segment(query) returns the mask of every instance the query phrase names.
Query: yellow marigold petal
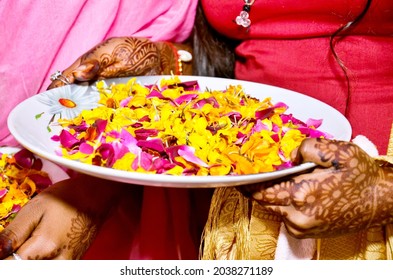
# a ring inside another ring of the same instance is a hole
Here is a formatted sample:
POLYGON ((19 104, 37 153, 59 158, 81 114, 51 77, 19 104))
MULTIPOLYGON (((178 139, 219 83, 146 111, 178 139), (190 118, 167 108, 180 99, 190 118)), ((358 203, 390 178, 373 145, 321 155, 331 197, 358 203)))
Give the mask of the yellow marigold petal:
POLYGON ((185 169, 181 167, 177 165, 178 166, 173 167, 173 168, 168 170, 166 173, 170 175, 175 175, 179 176, 182 175, 182 174, 184 170, 185 169))
POLYGON ((22 192, 29 197, 31 197, 36 191, 36 185, 33 180, 32 180, 28 177, 26 177, 23 182, 19 187, 22 192))
POLYGON ((136 155, 129 153, 128 153, 123 156, 123 157, 119 159, 114 163, 113 168, 116 169, 128 171, 133 171, 131 167, 132 162, 135 160, 136 156, 136 155))

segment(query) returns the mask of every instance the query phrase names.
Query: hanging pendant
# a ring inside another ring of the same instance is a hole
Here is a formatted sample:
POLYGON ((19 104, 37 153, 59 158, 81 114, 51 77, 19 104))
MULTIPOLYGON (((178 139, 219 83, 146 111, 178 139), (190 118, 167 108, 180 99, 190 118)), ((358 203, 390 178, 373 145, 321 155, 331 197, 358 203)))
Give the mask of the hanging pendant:
POLYGON ((242 10, 239 15, 240 16, 237 16, 235 20, 236 24, 243 27, 248 29, 249 28, 251 24, 251 20, 249 18, 249 13, 251 9, 251 7, 255 0, 244 0, 244 4, 245 3, 242 10))

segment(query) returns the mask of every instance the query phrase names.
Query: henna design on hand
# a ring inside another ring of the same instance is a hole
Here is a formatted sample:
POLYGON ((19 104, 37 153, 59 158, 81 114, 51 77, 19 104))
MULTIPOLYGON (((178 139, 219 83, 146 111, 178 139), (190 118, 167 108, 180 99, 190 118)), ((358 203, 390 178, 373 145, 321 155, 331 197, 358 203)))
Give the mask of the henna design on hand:
POLYGON ((313 150, 318 151, 319 163, 329 168, 322 169, 318 168, 313 173, 300 175, 287 181, 281 182, 270 187, 260 189, 252 194, 254 198, 269 209, 282 215, 287 227, 292 234, 299 237, 314 237, 322 234, 332 236, 362 229, 372 226, 382 225, 392 221, 393 203, 393 188, 392 171, 381 168, 377 163, 355 144, 339 141, 331 141, 324 139, 319 139, 314 142, 313 150))
POLYGON ((148 40, 133 38, 127 38, 115 47, 112 52, 105 52, 99 55, 100 62, 102 71, 100 71, 98 78, 120 77, 134 75, 139 75, 160 74, 161 72, 159 53, 155 44, 148 40))
MULTIPOLYGON (((111 38, 98 45, 80 57, 76 62, 63 72, 67 79, 72 82, 77 81, 81 82, 102 79, 118 77, 161 74, 160 55, 159 51, 156 45, 147 39, 137 38, 121 38, 111 38)), ((49 88, 60 85, 59 81, 55 81, 49 88)))
POLYGON ((70 83, 89 82, 101 79, 105 79, 119 77, 147 75, 157 75, 181 72, 188 74, 192 73, 192 63, 184 63, 180 72, 178 58, 176 54, 176 48, 180 48, 191 52, 191 48, 186 45, 175 44, 162 42, 152 42, 146 38, 124 37, 114 37, 106 40, 93 48, 80 57, 69 67, 62 72, 62 80, 58 79, 54 80, 47 88, 50 89, 64 85, 64 79, 70 83))
POLYGON ((69 240, 68 243, 58 247, 53 243, 53 249, 48 251, 51 253, 45 255, 41 255, 27 256, 27 259, 32 260, 47 260, 54 259, 63 254, 62 259, 67 255, 75 260, 80 259, 90 246, 96 236, 98 232, 99 227, 102 221, 97 215, 88 214, 84 212, 78 211, 75 217, 71 219, 71 227, 69 231, 66 235, 69 240))
POLYGON ((61 254, 62 250, 66 249, 64 247, 62 248, 58 248, 51 252, 50 254, 43 257, 41 255, 29 256, 26 258, 29 260, 51 260, 55 258, 61 254))
POLYGON ((90 246, 96 236, 97 235, 100 221, 96 216, 89 215, 83 212, 78 211, 77 216, 71 220, 71 225, 70 232, 66 233, 69 240, 67 247, 72 253, 72 259, 80 259, 90 246))

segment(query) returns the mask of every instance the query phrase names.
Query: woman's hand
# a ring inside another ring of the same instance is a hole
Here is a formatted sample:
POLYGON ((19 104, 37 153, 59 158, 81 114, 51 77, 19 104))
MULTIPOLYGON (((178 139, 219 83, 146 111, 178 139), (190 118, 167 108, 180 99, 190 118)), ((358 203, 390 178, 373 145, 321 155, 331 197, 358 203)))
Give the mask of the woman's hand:
POLYGON ((82 257, 94 239, 100 226, 109 212, 122 190, 121 184, 85 176, 81 176, 80 178, 65 180, 50 187, 35 197, 20 210, 16 217, 0 234, 0 259, 6 258, 11 259, 10 255, 15 252, 23 259, 78 259, 82 257))
POLYGON ((302 143, 297 152, 295 161, 299 163, 304 162, 313 162, 319 165, 313 172, 296 176, 284 181, 267 183, 263 185, 254 185, 241 190, 250 195, 261 204, 272 211, 281 215, 289 233, 296 237, 302 238, 309 237, 328 237, 363 229, 373 226, 382 225, 393 221, 393 168, 380 167, 375 161, 356 145, 352 143, 339 141, 332 141, 324 139, 307 139, 302 143))
MULTIPOLYGON (((61 79, 56 79, 49 85, 48 89, 56 87, 63 86, 65 81, 69 83, 74 83, 119 77, 149 75, 157 75, 174 73, 178 63, 177 58, 174 52, 180 45, 161 42, 154 43, 149 40, 144 38, 124 37, 119 37, 115 38, 111 38, 99 44, 81 56, 69 67, 63 71, 61 79)), ((191 50, 187 46, 182 45, 183 49, 191 50)), ((188 65, 185 69, 187 71, 188 65)))

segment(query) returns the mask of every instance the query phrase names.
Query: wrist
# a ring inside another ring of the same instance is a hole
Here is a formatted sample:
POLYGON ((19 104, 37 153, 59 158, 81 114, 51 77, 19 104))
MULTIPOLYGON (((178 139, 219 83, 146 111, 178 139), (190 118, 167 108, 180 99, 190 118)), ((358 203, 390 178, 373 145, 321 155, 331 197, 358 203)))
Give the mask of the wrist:
POLYGON ((191 49, 189 46, 175 43, 167 42, 158 42, 156 43, 160 53, 160 59, 162 74, 184 75, 182 74, 188 75, 192 74, 192 63, 191 65, 192 58, 191 49))

